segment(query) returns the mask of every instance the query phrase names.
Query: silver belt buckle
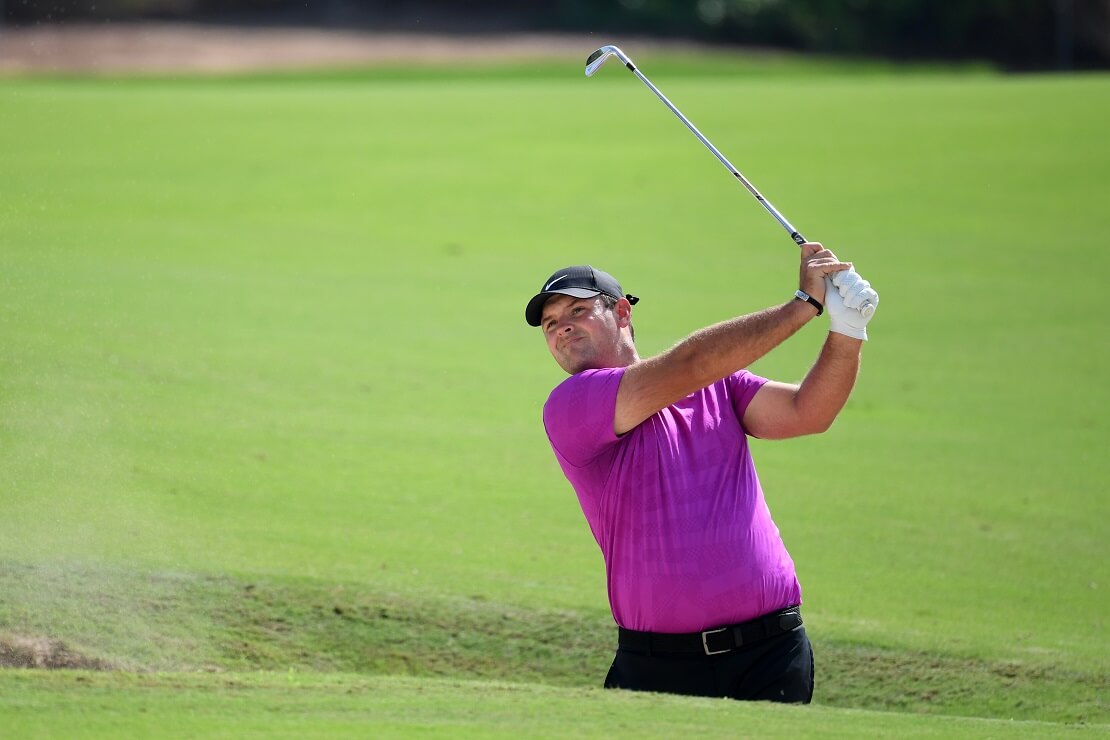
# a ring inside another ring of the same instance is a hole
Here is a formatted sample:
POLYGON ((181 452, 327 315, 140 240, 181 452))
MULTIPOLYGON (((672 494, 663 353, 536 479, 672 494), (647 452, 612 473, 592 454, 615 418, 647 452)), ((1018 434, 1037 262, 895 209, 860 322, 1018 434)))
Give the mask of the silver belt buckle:
POLYGON ((702 642, 704 651, 707 656, 729 652, 730 648, 727 648, 723 650, 712 651, 708 648, 707 639, 707 635, 717 633, 725 632, 730 628, 726 627, 717 629, 705 631, 701 633, 702 642))

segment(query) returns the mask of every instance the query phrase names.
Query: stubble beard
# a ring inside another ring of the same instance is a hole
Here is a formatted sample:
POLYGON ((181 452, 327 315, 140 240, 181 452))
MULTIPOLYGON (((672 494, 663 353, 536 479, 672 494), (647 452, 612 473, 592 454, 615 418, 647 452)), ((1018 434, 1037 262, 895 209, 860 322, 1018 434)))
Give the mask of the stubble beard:
POLYGON ((569 374, 573 375, 591 369, 595 369, 596 351, 587 337, 579 341, 573 343, 570 352, 565 349, 560 351, 557 358, 561 367, 569 374))

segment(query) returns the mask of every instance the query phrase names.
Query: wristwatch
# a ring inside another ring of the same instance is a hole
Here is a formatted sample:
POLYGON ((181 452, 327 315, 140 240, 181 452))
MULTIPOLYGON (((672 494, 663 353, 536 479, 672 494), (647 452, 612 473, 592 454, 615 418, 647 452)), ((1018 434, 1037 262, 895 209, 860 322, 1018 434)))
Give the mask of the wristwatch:
POLYGON ((818 301, 807 293, 800 289, 795 292, 795 298, 809 303, 817 309, 817 317, 823 314, 823 305, 818 301))

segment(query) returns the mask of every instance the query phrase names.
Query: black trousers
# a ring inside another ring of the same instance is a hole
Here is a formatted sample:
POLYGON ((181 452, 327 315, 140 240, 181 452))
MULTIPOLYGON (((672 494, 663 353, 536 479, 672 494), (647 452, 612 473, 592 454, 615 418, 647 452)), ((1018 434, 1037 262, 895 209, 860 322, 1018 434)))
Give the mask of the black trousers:
POLYGON ((800 626, 792 631, 717 655, 660 654, 618 649, 605 681, 605 688, 622 689, 745 700, 758 700, 791 703, 809 703, 813 693, 814 664, 811 646, 804 628, 800 626))

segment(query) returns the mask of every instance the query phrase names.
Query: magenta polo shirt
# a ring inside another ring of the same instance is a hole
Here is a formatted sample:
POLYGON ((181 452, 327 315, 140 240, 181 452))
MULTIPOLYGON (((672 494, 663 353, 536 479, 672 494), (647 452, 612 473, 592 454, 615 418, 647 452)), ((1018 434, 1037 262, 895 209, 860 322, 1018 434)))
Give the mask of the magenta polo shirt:
POLYGON ((711 385, 666 408, 618 438, 613 430, 616 395, 625 368, 586 370, 567 379, 553 390, 544 408, 544 425, 558 461, 572 486, 605 560, 610 605, 616 624, 632 630, 677 633, 694 632, 740 622, 802 602, 794 565, 767 508, 741 422, 746 407, 766 380, 743 370, 711 385))

